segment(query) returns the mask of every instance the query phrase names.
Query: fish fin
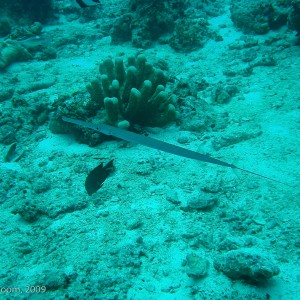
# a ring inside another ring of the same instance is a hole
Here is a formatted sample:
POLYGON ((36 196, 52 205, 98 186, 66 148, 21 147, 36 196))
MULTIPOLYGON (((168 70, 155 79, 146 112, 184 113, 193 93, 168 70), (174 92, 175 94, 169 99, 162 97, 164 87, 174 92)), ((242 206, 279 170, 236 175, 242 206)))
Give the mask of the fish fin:
POLYGON ((291 188, 298 189, 300 188, 287 183, 281 181, 264 175, 262 175, 258 173, 250 171, 246 169, 241 168, 233 165, 232 169, 237 169, 250 174, 266 179, 270 181, 272 181, 280 184, 283 185, 290 187, 291 188))
POLYGON ((240 180, 241 179, 241 175, 238 169, 234 168, 232 168, 232 171, 236 178, 240 180))

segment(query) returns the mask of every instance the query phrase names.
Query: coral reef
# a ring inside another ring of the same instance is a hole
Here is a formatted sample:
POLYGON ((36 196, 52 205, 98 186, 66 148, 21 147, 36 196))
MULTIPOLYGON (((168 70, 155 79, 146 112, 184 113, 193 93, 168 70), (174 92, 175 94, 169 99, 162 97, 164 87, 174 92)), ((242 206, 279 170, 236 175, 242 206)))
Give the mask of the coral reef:
POLYGON ((101 75, 99 79, 93 80, 87 87, 91 97, 91 101, 88 105, 93 106, 104 107, 107 114, 107 119, 108 123, 125 128, 129 127, 129 123, 150 126, 163 126, 176 119, 176 113, 174 104, 176 100, 174 95, 169 95, 165 90, 167 79, 166 75, 159 69, 154 68, 151 64, 147 63, 145 55, 139 55, 136 57, 128 57, 128 64, 126 70, 122 58, 116 58, 114 62, 110 57, 102 62, 99 69, 101 75))
POLYGON ((178 20, 175 27, 174 31, 169 41, 171 47, 179 51, 193 50, 203 46, 210 36, 210 32, 208 28, 208 21, 203 18, 184 18, 178 20))
POLYGON ((149 0, 145 1, 135 0, 131 0, 129 12, 125 15, 116 20, 111 35, 113 44, 127 40, 132 40, 132 44, 136 47, 140 47, 145 48, 150 46, 152 42, 156 40, 165 34, 172 33, 174 29, 176 20, 182 18, 184 14, 184 11, 187 7, 189 1, 171 0, 166 1, 158 0, 149 0))
POLYGON ((28 24, 38 21, 43 23, 47 21, 52 15, 52 0, 18 0, 14 1, 6 0, 2 0, 1 3, 1 8, 5 15, 10 19, 12 23, 21 25, 28 24))
POLYGON ((9 18, 5 17, 2 17, 1 15, 0 20, 0 37, 3 37, 7 35, 11 32, 11 22, 9 18))
POLYGON ((126 13, 118 18, 115 22, 114 24, 111 32, 112 44, 118 44, 123 42, 130 41, 132 38, 132 31, 131 26, 132 18, 132 14, 128 13, 126 13))
POLYGON ((210 16, 215 17, 220 15, 224 13, 225 12, 225 8, 224 6, 225 2, 222 0, 201 0, 203 1, 195 0, 190 0, 191 4, 191 6, 193 6, 198 9, 202 12, 207 16, 210 16))
POLYGON ((239 28, 245 33, 264 34, 273 29, 277 29, 286 24, 287 20, 288 13, 290 5, 281 0, 275 1, 268 0, 250 1, 239 0, 237 1, 232 1, 230 10, 231 12, 231 18, 235 25, 239 28))
POLYGON ((217 40, 223 39, 209 29, 207 20, 209 15, 218 16, 223 10, 223 3, 219 1, 204 1, 200 3, 199 1, 187 0, 183 1, 177 0, 160 1, 154 0, 141 1, 139 0, 131 0, 129 10, 116 20, 111 31, 112 43, 115 44, 127 41, 132 41, 133 46, 143 48, 148 48, 155 40, 162 44, 168 44, 178 51, 190 51, 202 47, 209 38, 213 38, 217 40))
POLYGON ((292 3, 292 9, 289 14, 288 19, 288 24, 289 28, 296 31, 298 36, 300 35, 300 1, 298 0, 297 0, 292 3))

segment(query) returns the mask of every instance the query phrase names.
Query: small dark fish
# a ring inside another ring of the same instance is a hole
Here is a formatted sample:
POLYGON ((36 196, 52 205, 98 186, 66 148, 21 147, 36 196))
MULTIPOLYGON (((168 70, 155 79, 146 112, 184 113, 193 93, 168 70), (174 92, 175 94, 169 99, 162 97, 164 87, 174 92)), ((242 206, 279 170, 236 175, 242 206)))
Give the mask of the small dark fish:
POLYGON ((84 8, 97 5, 101 3, 100 2, 99 0, 72 0, 72 2, 76 7, 80 8, 84 8))
POLYGON ((85 188, 89 196, 90 196, 99 190, 108 176, 113 170, 114 166, 113 165, 113 160, 110 160, 104 167, 102 163, 91 171, 88 175, 85 181, 85 188))

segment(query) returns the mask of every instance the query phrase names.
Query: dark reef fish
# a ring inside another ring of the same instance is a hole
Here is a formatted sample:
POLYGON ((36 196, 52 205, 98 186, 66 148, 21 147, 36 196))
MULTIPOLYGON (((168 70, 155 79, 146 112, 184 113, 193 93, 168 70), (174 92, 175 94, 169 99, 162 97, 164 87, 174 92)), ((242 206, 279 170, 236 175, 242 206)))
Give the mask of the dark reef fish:
POLYGON ((197 152, 164 142, 150 137, 146 137, 138 134, 108 125, 104 124, 99 124, 97 125, 79 120, 66 117, 62 117, 63 121, 71 123, 100 132, 106 135, 113 136, 127 141, 132 142, 146 146, 155 149, 170 153, 175 155, 200 161, 221 166, 228 167, 232 169, 240 170, 247 173, 272 181, 289 186, 294 188, 293 186, 272 178, 256 173, 246 169, 241 168, 237 166, 214 158, 197 152))
POLYGON ((84 8, 97 5, 101 3, 100 2, 99 0, 72 0, 72 2, 76 7, 80 8, 84 8))
POLYGON ((103 163, 102 163, 91 171, 88 175, 85 182, 85 188, 89 196, 90 196, 99 190, 108 176, 113 170, 114 166, 113 165, 113 160, 112 160, 107 163, 107 164, 103 166, 103 163))

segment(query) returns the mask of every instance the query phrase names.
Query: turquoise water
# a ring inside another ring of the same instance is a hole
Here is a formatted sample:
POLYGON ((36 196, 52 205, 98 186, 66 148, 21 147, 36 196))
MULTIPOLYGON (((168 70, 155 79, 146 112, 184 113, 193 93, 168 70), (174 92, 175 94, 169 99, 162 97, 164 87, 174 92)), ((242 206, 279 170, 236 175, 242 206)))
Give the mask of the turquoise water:
POLYGON ((274 1, 272 5, 267 1, 209 1, 111 0, 99 3, 85 0, 81 4, 74 1, 3 1, 0 17, 0 129, 1 168, 0 190, 1 224, 0 299, 219 299, 299 299, 299 122, 300 6, 298 2, 274 1), (63 121, 62 117, 89 122, 72 124, 63 121), (100 125, 114 126, 115 130, 100 125))

